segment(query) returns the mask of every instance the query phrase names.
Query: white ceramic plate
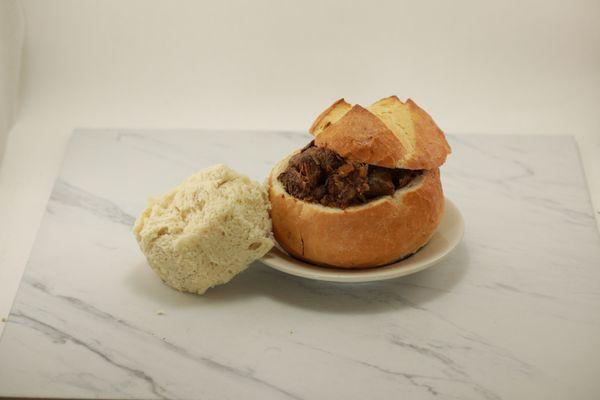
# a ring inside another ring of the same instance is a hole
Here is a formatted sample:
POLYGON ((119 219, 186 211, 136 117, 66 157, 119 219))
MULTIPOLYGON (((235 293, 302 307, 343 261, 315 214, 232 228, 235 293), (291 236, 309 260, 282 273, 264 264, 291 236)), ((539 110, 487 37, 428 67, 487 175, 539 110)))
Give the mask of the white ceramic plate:
POLYGON ((260 261, 273 268, 289 274, 305 278, 324 281, 356 283, 391 279, 415 273, 431 266, 438 262, 452 251, 461 241, 464 231, 464 221, 458 209, 450 200, 446 198, 445 211, 437 231, 425 246, 415 254, 401 261, 385 266, 370 269, 354 270, 320 267, 294 258, 289 255, 277 245, 266 255, 260 261))

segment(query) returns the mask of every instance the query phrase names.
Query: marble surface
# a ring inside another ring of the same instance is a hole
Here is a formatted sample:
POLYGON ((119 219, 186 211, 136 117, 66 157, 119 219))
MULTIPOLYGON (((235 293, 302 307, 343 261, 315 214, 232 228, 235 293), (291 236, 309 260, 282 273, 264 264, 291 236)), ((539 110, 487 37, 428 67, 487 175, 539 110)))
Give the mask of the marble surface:
POLYGON ((386 282, 363 284, 330 284, 288 276, 257 263, 229 284, 209 291, 204 297, 182 294, 165 287, 147 266, 130 231, 135 216, 144 207, 146 196, 163 192, 197 169, 222 161, 261 181, 274 163, 286 153, 308 141, 308 136, 291 132, 208 131, 79 131, 73 135, 0 344, 0 396, 89 398, 314 399, 386 399, 390 398, 447 399, 588 399, 600 392, 600 245, 574 141, 568 136, 451 136, 454 152, 443 169, 445 193, 460 207, 467 224, 464 241, 442 264, 415 275, 386 282))

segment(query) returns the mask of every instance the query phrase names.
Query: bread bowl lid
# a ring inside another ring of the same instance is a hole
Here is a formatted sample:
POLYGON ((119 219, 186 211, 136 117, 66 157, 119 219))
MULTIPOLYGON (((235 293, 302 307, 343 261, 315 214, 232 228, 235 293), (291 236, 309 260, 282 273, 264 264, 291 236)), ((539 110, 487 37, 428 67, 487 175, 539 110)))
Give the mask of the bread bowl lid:
POLYGON ((351 160, 391 168, 398 168, 418 170, 436 168, 443 164, 451 150, 442 131, 428 114, 411 99, 403 102, 394 95, 380 100, 365 108, 357 104, 352 106, 343 99, 338 100, 319 115, 308 131, 315 136, 315 145, 328 148, 351 160))

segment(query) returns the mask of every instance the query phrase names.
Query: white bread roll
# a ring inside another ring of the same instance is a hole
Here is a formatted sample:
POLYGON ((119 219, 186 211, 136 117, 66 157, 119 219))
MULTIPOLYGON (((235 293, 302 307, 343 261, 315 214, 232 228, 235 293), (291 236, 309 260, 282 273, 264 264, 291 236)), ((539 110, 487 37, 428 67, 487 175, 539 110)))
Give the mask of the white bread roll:
POLYGON ((236 275, 246 269, 247 265, 266 254, 273 245, 270 235, 271 231, 270 208, 265 187, 223 165, 216 165, 192 175, 181 184, 160 198, 152 199, 135 223, 133 230, 140 247, 152 268, 166 284, 178 290, 201 294, 211 287, 228 282, 236 275))

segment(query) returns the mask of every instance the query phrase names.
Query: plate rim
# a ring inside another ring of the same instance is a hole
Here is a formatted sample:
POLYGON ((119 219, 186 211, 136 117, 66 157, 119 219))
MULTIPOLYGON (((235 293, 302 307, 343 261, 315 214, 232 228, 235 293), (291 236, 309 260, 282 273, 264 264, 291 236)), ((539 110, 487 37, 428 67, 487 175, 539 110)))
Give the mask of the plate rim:
MULTIPOLYGON (((400 261, 385 266, 368 269, 354 270, 350 269, 346 270, 323 267, 305 262, 294 258, 288 254, 276 243, 274 248, 261 258, 257 260, 269 267, 279 271, 290 275, 312 280, 341 283, 358 283, 379 281, 398 278, 419 272, 436 264, 452 252, 462 241, 464 236, 465 226, 464 219, 458 207, 447 197, 445 197, 445 208, 442 220, 450 211, 458 217, 457 234, 451 237, 451 242, 441 251, 432 258, 411 268, 401 268, 402 264, 405 260, 400 261), (279 260, 284 258, 273 251, 284 252, 286 257, 291 259, 297 264, 308 264, 311 268, 304 269, 299 265, 295 267, 290 267, 279 265, 272 259, 279 260), (321 270, 316 273, 312 268, 318 268, 321 270)), ((435 231, 434 236, 438 233, 435 231)))

